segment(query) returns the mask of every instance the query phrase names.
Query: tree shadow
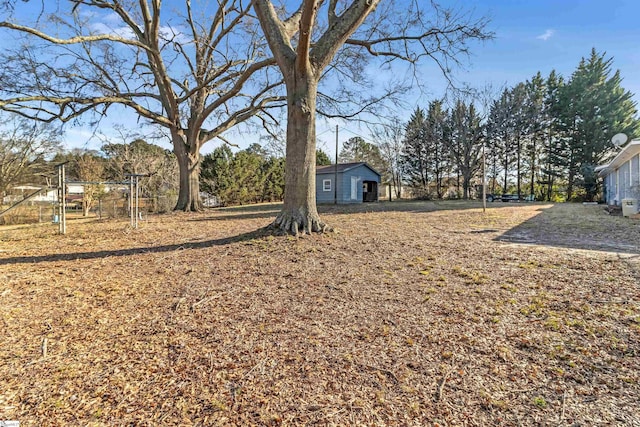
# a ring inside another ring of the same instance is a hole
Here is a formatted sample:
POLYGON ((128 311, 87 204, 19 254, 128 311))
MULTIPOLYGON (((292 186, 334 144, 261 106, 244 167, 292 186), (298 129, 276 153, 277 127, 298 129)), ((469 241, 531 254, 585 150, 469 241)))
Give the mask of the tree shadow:
POLYGON ((243 220, 254 219, 258 219, 275 218, 279 210, 271 210, 273 211, 254 212, 256 213, 248 212, 240 212, 236 214, 227 214, 211 216, 187 219, 188 222, 195 222, 218 221, 243 220))
POLYGON ((190 242, 168 245, 140 247, 123 249, 68 253, 31 256, 24 256, 4 258, 0 258, 0 265, 21 264, 32 264, 45 262, 85 260, 112 257, 122 257, 134 255, 171 252, 179 250, 192 249, 202 249, 219 246, 248 241, 268 236, 274 233, 266 227, 234 236, 217 239, 195 242, 190 242))
POLYGON ((564 248, 612 252, 636 255, 640 254, 640 224, 628 218, 608 215, 601 206, 570 204, 566 203, 538 209, 539 214, 498 236, 495 241, 523 244, 540 245, 564 248))
MULTIPOLYGON (((318 204, 317 208, 320 215, 348 215, 356 213, 387 212, 424 213, 446 210, 463 210, 482 209, 482 201, 472 200, 395 200, 391 202, 385 200, 380 202, 345 204, 318 204)), ((207 211, 208 215, 204 217, 195 217, 186 220, 194 222, 239 220, 276 218, 282 207, 282 202, 272 204, 250 205, 219 208, 213 208, 207 211)), ((488 209, 515 207, 513 203, 494 202, 486 204, 488 209)))

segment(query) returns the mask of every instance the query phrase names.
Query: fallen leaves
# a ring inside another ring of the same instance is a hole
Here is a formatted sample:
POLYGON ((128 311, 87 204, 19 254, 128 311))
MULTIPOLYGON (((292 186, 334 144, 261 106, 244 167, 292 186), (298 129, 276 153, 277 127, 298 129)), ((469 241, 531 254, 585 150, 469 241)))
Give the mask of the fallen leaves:
POLYGON ((416 202, 326 208, 323 218, 342 232, 297 239, 271 236, 259 230, 270 222, 273 207, 238 209, 150 217, 141 229, 123 233, 127 223, 116 221, 70 224, 67 236, 56 236, 53 227, 0 231, 0 419, 19 419, 25 425, 287 425, 308 424, 363 425, 519 425, 572 423, 638 424, 640 317, 637 264, 628 256, 607 252, 617 245, 628 253, 640 240, 639 231, 619 218, 602 215, 597 207, 524 204, 492 205, 485 216, 475 204, 416 202), (570 230, 578 217, 583 240, 570 230))

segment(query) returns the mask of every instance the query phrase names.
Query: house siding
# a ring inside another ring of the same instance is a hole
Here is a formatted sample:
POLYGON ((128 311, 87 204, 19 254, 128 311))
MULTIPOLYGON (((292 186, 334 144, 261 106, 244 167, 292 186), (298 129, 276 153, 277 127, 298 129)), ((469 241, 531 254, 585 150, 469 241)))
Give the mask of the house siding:
POLYGON ((629 194, 630 190, 630 164, 631 163, 627 162, 621 166, 619 170, 619 175, 618 184, 620 200, 624 199, 630 196, 629 194))
MULTIPOLYGON (((317 203, 333 203, 334 199, 334 190, 335 192, 334 184, 334 180, 335 176, 332 172, 332 174, 318 174, 316 177, 316 199, 317 203), (323 180, 330 180, 331 184, 331 190, 327 192, 323 190, 323 180)), ((341 187, 342 186, 338 185, 338 195, 340 195, 341 187)), ((340 173, 337 177, 340 178, 340 173)))
POLYGON ((606 204, 615 205, 620 205, 621 201, 628 198, 640 199, 640 154, 634 156, 619 167, 611 171, 604 176, 604 196, 606 204))
MULTIPOLYGON (((342 204, 357 203, 362 203, 363 199, 363 181, 374 181, 380 184, 380 176, 367 166, 363 164, 338 173, 338 180, 337 191, 338 203, 342 204), (355 179, 357 192, 356 199, 351 199, 351 186, 352 178, 355 179)), ((334 203, 334 187, 333 187, 335 175, 333 171, 328 173, 318 173, 316 176, 316 199, 317 203, 334 203), (332 186, 329 192, 323 191, 323 181, 329 178, 332 186)))
POLYGON ((605 200, 607 204, 614 205, 617 197, 617 187, 616 172, 606 175, 605 180, 605 200))
POLYGON ((640 198, 640 154, 631 159, 631 171, 630 173, 631 181, 630 185, 631 193, 630 197, 635 198, 640 198))

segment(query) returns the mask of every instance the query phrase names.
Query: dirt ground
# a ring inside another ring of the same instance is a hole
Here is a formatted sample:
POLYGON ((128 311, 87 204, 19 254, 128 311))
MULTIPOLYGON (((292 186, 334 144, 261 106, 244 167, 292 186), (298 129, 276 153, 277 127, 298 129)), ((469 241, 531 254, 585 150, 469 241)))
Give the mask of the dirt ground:
POLYGON ((204 425, 356 425, 450 426, 573 425, 640 426, 640 221, 610 216, 599 206, 493 203, 484 214, 477 203, 447 202, 395 202, 346 207, 322 206, 322 216, 337 232, 300 238, 268 235, 263 229, 277 214, 277 204, 213 210, 200 214, 176 214, 146 217, 135 231, 124 221, 69 222, 66 236, 58 236, 54 225, 0 230, 0 420, 20 420, 21 426, 204 425))

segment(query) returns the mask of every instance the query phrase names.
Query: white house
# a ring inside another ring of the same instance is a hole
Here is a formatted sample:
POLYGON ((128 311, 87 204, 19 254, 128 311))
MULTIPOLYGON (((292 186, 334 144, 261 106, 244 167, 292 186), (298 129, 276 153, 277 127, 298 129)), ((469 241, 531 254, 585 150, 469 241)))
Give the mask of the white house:
POLYGON ((632 140, 623 148, 609 164, 599 166, 595 169, 604 180, 604 198, 607 204, 620 206, 623 199, 640 199, 640 140, 632 140))
MULTIPOLYGON (((26 185, 22 185, 11 188, 11 193, 3 198, 2 202, 6 204, 11 204, 22 200, 26 197, 41 189, 41 186, 26 185)), ((33 202, 39 202, 52 203, 57 201, 57 190, 54 188, 44 190, 44 189, 30 199, 33 202)))

